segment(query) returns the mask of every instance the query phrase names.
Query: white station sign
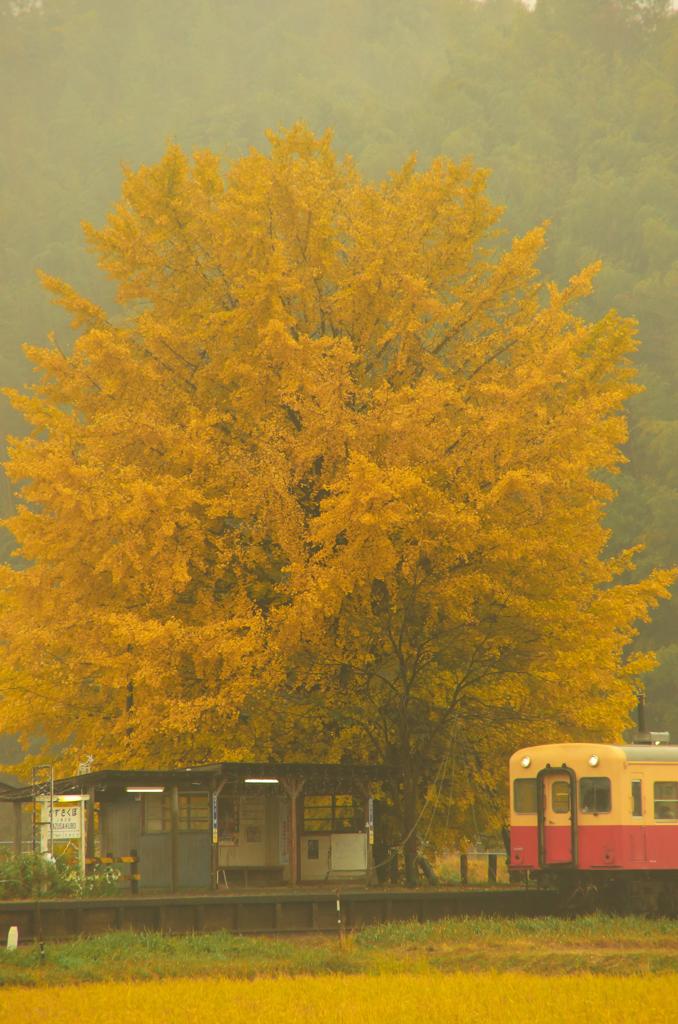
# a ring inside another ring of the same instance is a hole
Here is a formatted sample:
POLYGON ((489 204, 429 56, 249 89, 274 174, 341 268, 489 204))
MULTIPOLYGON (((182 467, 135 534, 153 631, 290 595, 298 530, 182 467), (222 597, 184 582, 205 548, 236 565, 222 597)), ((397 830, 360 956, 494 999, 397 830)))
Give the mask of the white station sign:
MULTIPOLYGON (((52 807, 52 837, 54 841, 64 841, 80 839, 82 835, 82 802, 60 804, 55 800, 52 807)), ((47 848, 49 841, 49 800, 40 800, 41 812, 40 818, 41 822, 42 844, 43 848, 47 848)))

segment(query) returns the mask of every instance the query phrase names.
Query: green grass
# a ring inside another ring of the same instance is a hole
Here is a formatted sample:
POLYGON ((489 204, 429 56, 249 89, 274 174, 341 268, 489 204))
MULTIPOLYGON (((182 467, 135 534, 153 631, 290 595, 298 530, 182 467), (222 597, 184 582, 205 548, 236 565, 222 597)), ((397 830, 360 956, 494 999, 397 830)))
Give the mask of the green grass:
POLYGON ((14 952, 0 950, 0 985, 40 986, 99 981, 118 981, 210 976, 247 979, 259 977, 335 974, 380 974, 442 972, 526 971, 546 975, 569 974, 587 971, 599 974, 629 975, 678 971, 678 922, 629 917, 619 918, 598 915, 568 920, 549 918, 516 919, 454 918, 423 924, 412 922, 372 927, 344 937, 313 936, 268 938, 240 936, 227 932, 182 936, 153 933, 116 932, 46 946, 45 962, 41 964, 37 945, 25 946, 14 952))

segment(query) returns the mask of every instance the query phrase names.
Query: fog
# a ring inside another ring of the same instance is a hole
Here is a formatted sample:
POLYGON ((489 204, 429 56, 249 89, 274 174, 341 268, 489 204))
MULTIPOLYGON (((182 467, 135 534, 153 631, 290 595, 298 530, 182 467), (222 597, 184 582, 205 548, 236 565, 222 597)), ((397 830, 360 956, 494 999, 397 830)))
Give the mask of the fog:
MULTIPOLYGON (((677 133, 678 19, 661 0, 541 0, 529 6, 514 0, 341 0, 332 4, 309 0, 89 0, 0 0, 0 106, 3 130, 0 262, 0 373, 3 386, 22 386, 30 376, 20 345, 44 343, 51 328, 66 351, 73 339, 65 319, 41 292, 36 269, 62 277, 96 301, 111 305, 112 291, 81 240, 80 220, 101 224, 119 194, 122 164, 137 166, 157 159, 170 139, 189 149, 209 146, 227 161, 253 146, 266 147, 265 130, 303 119, 315 130, 333 129, 337 150, 351 154, 365 176, 381 176, 415 152, 423 167, 439 152, 458 160, 466 156, 491 169, 490 194, 505 207, 505 239, 547 219, 551 222, 543 270, 561 283, 592 259, 604 260, 596 294, 583 311, 594 316, 612 306, 638 318, 641 343, 637 359, 645 392, 633 401, 628 465, 618 483, 619 497, 609 518, 615 548, 641 541, 647 546, 639 565, 678 563, 677 497, 678 271, 678 176, 675 159, 677 133)), ((675 681, 678 670, 676 601, 664 607, 638 643, 658 649, 661 665, 649 684, 653 726, 678 729, 675 681)), ((3 435, 24 430, 6 402, 0 412, 3 435)), ((0 500, 5 515, 13 507, 10 489, 3 479, 0 500)), ((8 558, 12 542, 5 536, 3 556, 8 558)))

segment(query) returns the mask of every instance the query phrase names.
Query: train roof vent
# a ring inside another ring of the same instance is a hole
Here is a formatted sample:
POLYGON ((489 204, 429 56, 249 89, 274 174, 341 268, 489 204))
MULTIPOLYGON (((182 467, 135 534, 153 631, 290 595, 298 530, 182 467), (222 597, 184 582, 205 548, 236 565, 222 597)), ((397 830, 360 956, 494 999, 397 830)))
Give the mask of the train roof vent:
POLYGON ((633 740, 633 745, 647 745, 658 746, 670 743, 670 734, 666 731, 646 731, 637 733, 633 740))

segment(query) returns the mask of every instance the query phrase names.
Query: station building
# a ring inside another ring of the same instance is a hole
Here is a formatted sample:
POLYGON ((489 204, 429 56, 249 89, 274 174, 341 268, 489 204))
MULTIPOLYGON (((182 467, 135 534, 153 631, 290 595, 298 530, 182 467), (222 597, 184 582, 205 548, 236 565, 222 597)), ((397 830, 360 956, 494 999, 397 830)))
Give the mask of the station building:
MULTIPOLYGON (((42 849, 48 824, 55 852, 69 841, 89 863, 100 857, 138 857, 141 890, 215 889, 242 886, 353 881, 370 883, 374 869, 374 787, 386 776, 383 769, 371 766, 226 762, 171 770, 103 770, 54 781, 49 824, 42 810, 42 849), (80 815, 71 840, 62 830, 62 818, 75 804, 80 815)), ((28 786, 0 793, 0 801, 14 805, 12 847, 17 853, 26 848, 32 832, 30 811, 36 803, 35 788, 28 786)))

